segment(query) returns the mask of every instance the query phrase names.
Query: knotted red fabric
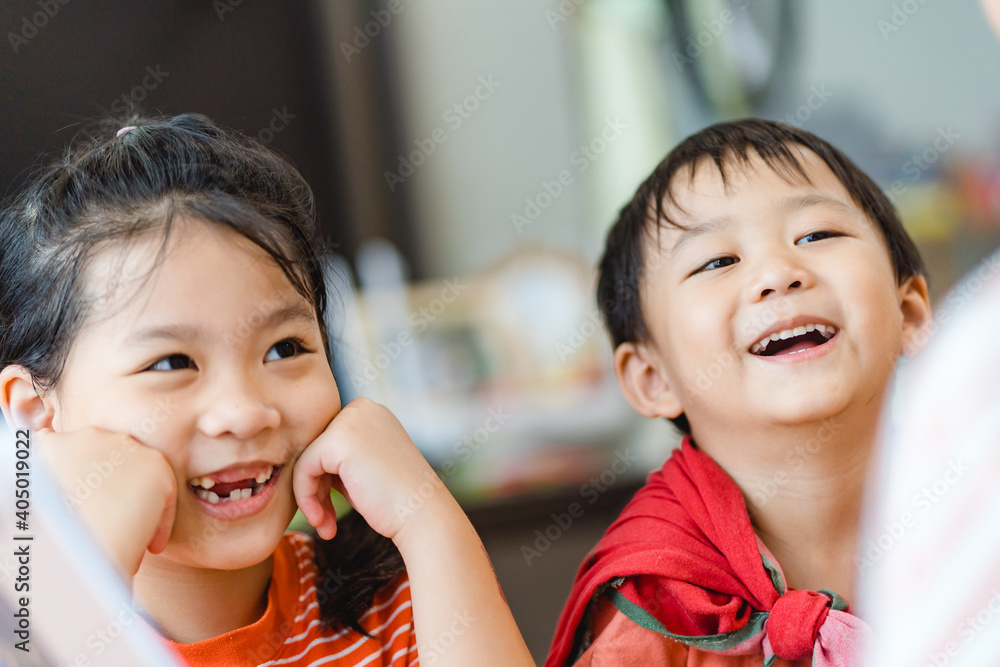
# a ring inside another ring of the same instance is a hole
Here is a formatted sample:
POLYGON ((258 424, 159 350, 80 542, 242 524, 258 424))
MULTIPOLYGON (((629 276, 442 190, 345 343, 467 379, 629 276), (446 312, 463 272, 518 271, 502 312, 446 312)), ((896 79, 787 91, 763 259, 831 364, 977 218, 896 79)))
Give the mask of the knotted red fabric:
POLYGON ((726 473, 688 437, 630 502, 582 564, 559 622, 545 667, 565 667, 576 640, 580 622, 594 594, 614 583, 616 607, 636 622, 698 649, 733 655, 763 654, 767 665, 776 656, 791 660, 812 656, 815 667, 860 665, 862 638, 868 627, 850 613, 837 595, 787 589, 780 567, 753 530, 741 491, 726 473))
POLYGON ((811 656, 821 626, 827 617, 831 601, 827 596, 812 591, 790 590, 776 600, 770 611, 766 633, 775 655, 788 660, 800 660, 811 656))

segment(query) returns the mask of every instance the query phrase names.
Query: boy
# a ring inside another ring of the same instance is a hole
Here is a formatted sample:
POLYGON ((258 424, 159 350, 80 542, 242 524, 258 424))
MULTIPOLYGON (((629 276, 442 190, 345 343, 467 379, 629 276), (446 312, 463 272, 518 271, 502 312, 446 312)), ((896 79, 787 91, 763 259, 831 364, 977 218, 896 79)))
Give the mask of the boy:
POLYGON ((626 398, 642 416, 670 418, 686 434, 682 445, 637 494, 581 566, 545 665, 720 665, 857 664, 865 624, 849 613, 844 595, 852 595, 858 524, 864 476, 877 432, 881 402, 901 352, 910 353, 931 314, 920 256, 884 194, 855 164, 826 142, 802 130, 764 120, 744 120, 708 127, 677 146, 639 189, 610 232, 600 268, 598 300, 613 341, 615 371, 626 398))

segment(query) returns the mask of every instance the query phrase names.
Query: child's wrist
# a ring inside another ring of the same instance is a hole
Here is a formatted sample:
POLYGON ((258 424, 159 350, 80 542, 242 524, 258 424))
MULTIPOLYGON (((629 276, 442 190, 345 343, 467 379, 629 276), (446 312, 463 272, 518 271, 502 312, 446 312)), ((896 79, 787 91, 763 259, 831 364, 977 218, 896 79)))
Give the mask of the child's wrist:
POLYGON ((393 540, 405 560, 408 551, 412 549, 425 549, 429 543, 438 544, 441 540, 462 539, 471 526, 464 512, 445 487, 443 485, 434 488, 433 492, 421 497, 421 503, 413 502, 397 508, 397 514, 403 520, 393 540))

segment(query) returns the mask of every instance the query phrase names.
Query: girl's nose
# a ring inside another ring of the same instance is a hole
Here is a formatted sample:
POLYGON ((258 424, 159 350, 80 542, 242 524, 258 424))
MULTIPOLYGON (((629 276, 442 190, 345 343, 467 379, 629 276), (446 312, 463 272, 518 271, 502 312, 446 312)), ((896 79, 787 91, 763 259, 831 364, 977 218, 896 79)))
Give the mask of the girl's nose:
POLYGON ((234 387, 223 389, 199 418, 199 429, 206 435, 214 438, 230 435, 240 439, 249 439, 268 429, 276 429, 280 423, 280 414, 277 409, 268 404, 259 393, 248 389, 247 384, 239 383, 234 387))

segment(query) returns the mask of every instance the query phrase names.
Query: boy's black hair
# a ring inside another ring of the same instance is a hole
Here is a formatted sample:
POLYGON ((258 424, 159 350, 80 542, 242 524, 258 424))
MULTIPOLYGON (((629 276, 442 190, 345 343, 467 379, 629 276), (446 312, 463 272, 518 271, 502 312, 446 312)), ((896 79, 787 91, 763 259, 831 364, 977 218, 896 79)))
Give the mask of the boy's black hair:
MULTIPOLYGON (((862 211, 877 227, 885 238, 898 283, 925 272, 918 250, 904 228, 892 204, 881 189, 847 156, 827 142, 806 131, 778 122, 756 119, 743 119, 710 126, 689 137, 673 149, 640 186, 607 235, 604 254, 599 264, 597 300, 615 349, 624 342, 644 342, 648 337, 639 297, 645 264, 644 250, 650 231, 666 224, 677 228, 682 226, 665 215, 666 205, 677 206, 671 186, 677 173, 686 167, 691 179, 704 159, 713 162, 723 180, 727 184, 727 168, 747 167, 755 153, 772 169, 784 176, 797 176, 808 181, 803 167, 790 146, 798 145, 813 152, 828 166, 862 211)), ((684 414, 671 421, 683 432, 691 433, 684 414)))
MULTIPOLYGON (((203 115, 187 114, 170 117, 103 121, 100 129, 81 138, 0 209, 0 369, 13 364, 26 368, 40 393, 57 387, 73 342, 92 310, 84 279, 92 252, 110 245, 124 247, 146 233, 163 230, 163 242, 158 262, 162 262, 174 217, 183 216, 230 228, 260 246, 276 261, 298 293, 314 306, 329 364, 331 360, 326 323, 326 288, 316 234, 314 199, 310 188, 292 164, 251 138, 219 128, 203 115), (119 135, 116 130, 124 125, 137 127, 119 135)), ((324 624, 360 629, 359 620, 380 588, 404 571, 401 557, 391 541, 377 534, 358 516, 340 523, 336 537, 329 542, 316 538, 317 586, 326 592, 319 604, 324 624), (330 588, 324 578, 336 568, 338 585, 330 588)))

